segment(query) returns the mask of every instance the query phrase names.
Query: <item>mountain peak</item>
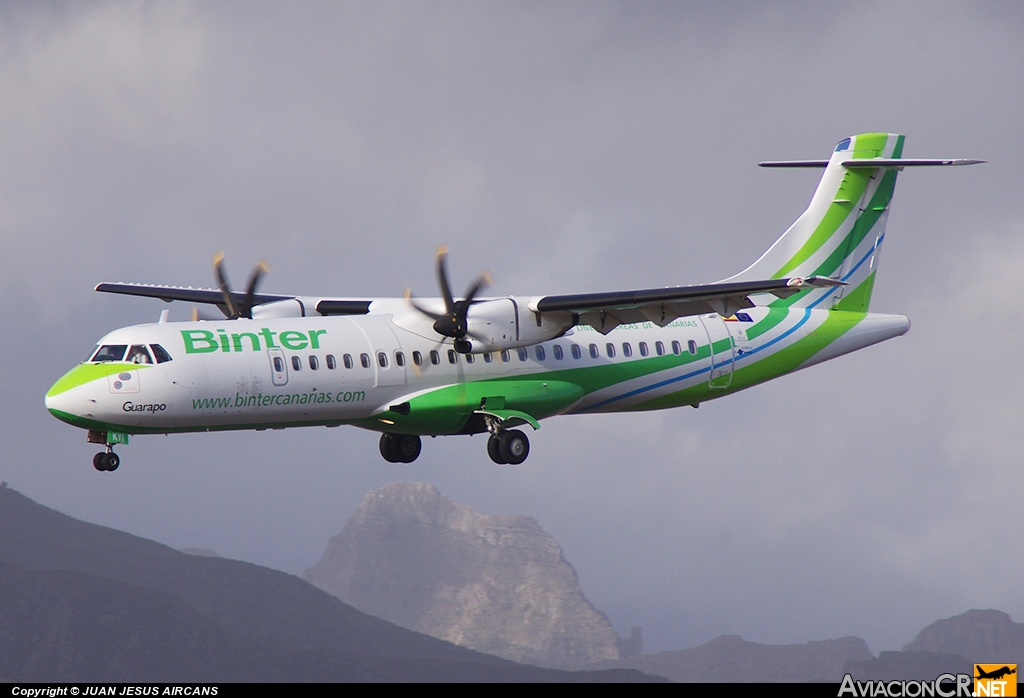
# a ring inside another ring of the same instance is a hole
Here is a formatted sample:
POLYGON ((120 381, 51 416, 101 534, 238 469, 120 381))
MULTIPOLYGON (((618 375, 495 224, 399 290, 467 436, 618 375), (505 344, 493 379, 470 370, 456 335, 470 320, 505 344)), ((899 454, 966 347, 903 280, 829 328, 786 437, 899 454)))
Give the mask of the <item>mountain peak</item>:
POLYGON ((605 617, 588 602, 580 589, 575 569, 563 558, 560 546, 531 516, 484 515, 447 497, 430 484, 414 482, 392 483, 367 494, 340 533, 331 540, 321 561, 304 574, 306 580, 359 609, 411 629, 475 649, 514 660, 550 666, 572 667, 618 657, 617 636, 605 617))

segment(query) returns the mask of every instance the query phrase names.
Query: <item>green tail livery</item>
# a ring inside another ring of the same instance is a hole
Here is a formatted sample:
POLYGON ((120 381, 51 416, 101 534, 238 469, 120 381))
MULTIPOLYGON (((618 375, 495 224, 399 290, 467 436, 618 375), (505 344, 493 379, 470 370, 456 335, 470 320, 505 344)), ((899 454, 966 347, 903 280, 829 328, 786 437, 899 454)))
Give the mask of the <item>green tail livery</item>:
POLYGON ((496 464, 521 464, 531 448, 522 427, 539 428, 541 420, 563 414, 652 410, 698 404, 906 333, 911 323, 905 316, 870 312, 871 296, 898 172, 908 167, 975 164, 977 160, 928 160, 903 158, 904 135, 869 132, 841 140, 827 160, 762 162, 763 167, 818 167, 824 171, 807 209, 758 260, 734 277, 703 285, 566 295, 486 297, 487 275, 476 278, 461 298, 455 298, 448 280, 445 247, 436 254, 439 298, 329 298, 263 294, 256 290, 267 266, 258 264, 243 292, 230 289, 219 252, 213 260, 218 290, 101 282, 98 291, 218 306, 224 317, 172 324, 164 311, 159 322, 117 329, 102 338, 87 359, 60 378, 45 395, 46 408, 58 419, 88 431, 88 441, 106 446, 92 461, 98 470, 115 470, 120 463, 113 444, 126 444, 131 434, 350 425, 381 432, 380 453, 389 462, 412 462, 421 451, 421 436, 489 433, 486 452, 496 464))

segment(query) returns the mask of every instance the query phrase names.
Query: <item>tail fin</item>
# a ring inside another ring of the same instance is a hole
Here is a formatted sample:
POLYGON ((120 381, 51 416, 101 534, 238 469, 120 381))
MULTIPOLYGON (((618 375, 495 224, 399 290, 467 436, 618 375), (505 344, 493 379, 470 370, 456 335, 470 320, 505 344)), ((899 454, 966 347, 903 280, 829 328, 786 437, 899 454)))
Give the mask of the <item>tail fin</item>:
POLYGON ((900 165, 891 161, 901 158, 905 136, 894 134, 868 133, 850 137, 840 142, 828 161, 811 161, 761 164, 769 166, 825 166, 825 171, 807 209, 777 241, 753 264, 741 273, 724 281, 742 281, 792 277, 824 276, 844 281, 846 286, 802 291, 783 300, 764 295, 764 303, 773 306, 834 308, 864 312, 868 309, 881 245, 883 241, 890 203, 900 165), (854 163, 862 160, 883 159, 878 163, 854 163))

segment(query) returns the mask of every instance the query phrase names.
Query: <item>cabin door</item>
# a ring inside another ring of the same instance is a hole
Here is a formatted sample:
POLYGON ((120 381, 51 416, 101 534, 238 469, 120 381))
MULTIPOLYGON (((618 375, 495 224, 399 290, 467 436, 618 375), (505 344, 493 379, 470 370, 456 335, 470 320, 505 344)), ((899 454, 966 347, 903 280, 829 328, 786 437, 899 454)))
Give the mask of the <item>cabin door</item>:
POLYGON ((734 364, 734 344, 728 328, 722 318, 716 313, 700 316, 711 347, 711 368, 709 380, 709 388, 716 389, 727 389, 731 383, 734 364))

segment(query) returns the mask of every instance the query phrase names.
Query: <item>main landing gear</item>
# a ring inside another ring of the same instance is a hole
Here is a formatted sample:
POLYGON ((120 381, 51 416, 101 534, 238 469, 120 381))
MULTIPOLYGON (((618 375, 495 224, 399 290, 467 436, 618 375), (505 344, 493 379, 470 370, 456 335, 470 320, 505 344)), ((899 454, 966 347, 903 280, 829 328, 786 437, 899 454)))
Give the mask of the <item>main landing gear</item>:
POLYGON ((525 461, 529 454, 530 446, 526 434, 518 430, 506 430, 495 433, 488 437, 487 450, 490 459, 500 465, 519 465, 525 461))
MULTIPOLYGON (((487 452, 492 461, 501 465, 519 465, 527 459, 530 449, 529 440, 524 432, 517 430, 501 430, 496 427, 487 440, 487 452)), ((422 445, 420 436, 385 432, 381 435, 379 445, 381 456, 390 463, 410 463, 416 460, 421 452, 422 445)), ((105 454, 96 454, 98 458, 105 454)))
POLYGON ((410 463, 416 460, 420 454, 422 445, 420 437, 415 435, 387 433, 382 433, 380 441, 380 452, 385 460, 392 463, 410 463))

